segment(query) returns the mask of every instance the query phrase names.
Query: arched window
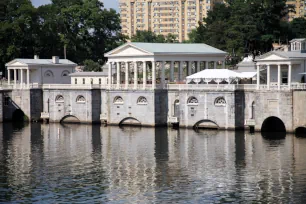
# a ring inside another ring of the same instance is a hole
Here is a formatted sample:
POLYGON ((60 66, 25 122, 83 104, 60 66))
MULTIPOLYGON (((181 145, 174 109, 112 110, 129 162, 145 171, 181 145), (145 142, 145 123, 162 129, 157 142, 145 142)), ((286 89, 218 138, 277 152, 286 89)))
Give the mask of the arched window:
POLYGON ((137 103, 139 105, 147 105, 148 103, 146 98, 142 96, 138 98, 137 103))
POLYGON ((196 98, 192 96, 193 97, 189 97, 187 101, 187 105, 198 105, 198 101, 197 98, 196 98))
POLYGON ((174 112, 173 116, 175 117, 179 117, 179 109, 180 111, 179 107, 180 103, 178 99, 174 101, 174 112))
POLYGON ((64 97, 61 95, 57 95, 55 99, 55 102, 59 103, 63 103, 64 101, 64 97))
POLYGON ((214 102, 215 106, 226 106, 226 101, 224 97, 219 97, 215 99, 215 104, 214 102))
POLYGON ((44 75, 46 77, 53 77, 54 76, 52 71, 49 70, 45 72, 44 75))
POLYGON ((85 103, 86 101, 85 97, 81 95, 77 97, 76 102, 79 103, 85 103))
POLYGON ((70 73, 70 72, 66 70, 64 71, 63 71, 61 76, 64 77, 68 77, 70 73))
POLYGON ((116 104, 121 104, 121 106, 124 102, 122 98, 123 97, 118 96, 117 95, 114 99, 113 103, 116 104))

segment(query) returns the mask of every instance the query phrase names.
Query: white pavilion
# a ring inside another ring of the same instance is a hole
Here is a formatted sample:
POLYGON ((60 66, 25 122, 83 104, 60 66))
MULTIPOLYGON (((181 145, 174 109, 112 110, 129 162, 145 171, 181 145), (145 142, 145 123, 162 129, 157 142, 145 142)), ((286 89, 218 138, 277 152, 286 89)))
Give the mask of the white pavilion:
MULTIPOLYGON (((172 43, 127 43, 105 54, 108 59, 109 64, 116 67, 116 75, 115 79, 109 80, 109 88, 113 87, 118 89, 152 89, 164 87, 167 82, 172 83, 184 83, 185 78, 190 75, 205 69, 225 68, 225 57, 227 53, 218 49, 205 44, 194 44, 172 43)), ((113 75, 112 69, 109 69, 108 78, 111 79, 113 75)))

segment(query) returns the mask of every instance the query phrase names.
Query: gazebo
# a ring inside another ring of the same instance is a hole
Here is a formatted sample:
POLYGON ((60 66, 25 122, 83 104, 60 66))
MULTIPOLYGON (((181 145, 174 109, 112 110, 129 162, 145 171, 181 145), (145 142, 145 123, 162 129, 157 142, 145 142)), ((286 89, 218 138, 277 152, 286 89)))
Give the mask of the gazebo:
POLYGON ((166 68, 169 76, 169 82, 177 82, 185 80, 184 74, 187 76, 200 71, 203 69, 216 69, 218 66, 224 68, 225 64, 224 60, 227 53, 218 49, 205 44, 165 43, 127 43, 105 54, 108 59, 108 62, 111 66, 115 66, 116 74, 115 79, 112 79, 112 69, 109 69, 108 75, 109 81, 109 88, 113 87, 116 89, 153 89, 165 86, 166 81, 165 72, 166 68), (156 86, 157 72, 160 77, 160 86, 156 86), (186 69, 184 72, 184 64, 186 69))

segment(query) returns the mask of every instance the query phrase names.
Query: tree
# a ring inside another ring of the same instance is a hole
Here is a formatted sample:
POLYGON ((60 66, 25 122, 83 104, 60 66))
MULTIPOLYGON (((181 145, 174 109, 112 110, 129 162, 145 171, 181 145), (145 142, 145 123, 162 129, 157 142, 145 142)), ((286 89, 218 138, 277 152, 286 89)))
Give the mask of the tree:
POLYGON ((0 4, 0 65, 2 70, 4 70, 4 64, 9 61, 15 58, 32 58, 36 53, 42 58, 49 58, 55 55, 65 58, 64 50, 66 50, 67 58, 81 65, 89 62, 85 60, 91 60, 98 63, 102 66, 105 61, 104 53, 124 43, 127 38, 121 34, 120 20, 119 15, 114 9, 107 10, 99 0, 71 0, 67 1, 57 0, 52 0, 51 4, 41 6, 37 8, 34 8, 30 0, 2 0, 0 4))
POLYGON ((97 62, 95 62, 92 60, 85 60, 84 63, 84 71, 93 71, 98 72, 102 71, 101 65, 97 62))
POLYGON ((278 41, 285 42, 289 35, 289 33, 283 20, 284 18, 292 8, 286 5, 286 0, 281 0, 277 1, 273 0, 264 0, 260 1, 256 0, 238 0, 232 1, 228 0, 227 4, 216 4, 213 10, 208 12, 207 18, 204 18, 204 24, 200 23, 197 29, 191 32, 189 35, 191 42, 200 43, 206 43, 210 45, 229 52, 233 56, 237 55, 240 56, 251 54, 255 57, 257 55, 271 50, 273 41, 278 41))
POLYGON ((292 37, 295 38, 306 38, 306 19, 302 18, 296 18, 290 23, 290 27, 292 32, 292 37))
POLYGON ((162 35, 157 35, 151 31, 147 31, 145 30, 143 31, 137 30, 135 35, 132 36, 131 39, 132 42, 143 42, 160 43, 164 43, 165 41, 165 37, 162 35))

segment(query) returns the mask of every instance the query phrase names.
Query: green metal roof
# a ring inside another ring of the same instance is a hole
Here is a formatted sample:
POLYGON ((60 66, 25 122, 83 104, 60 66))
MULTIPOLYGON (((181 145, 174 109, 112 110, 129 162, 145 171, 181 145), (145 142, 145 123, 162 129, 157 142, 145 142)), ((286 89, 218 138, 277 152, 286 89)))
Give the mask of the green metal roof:
POLYGON ((153 53, 176 53, 197 54, 225 54, 227 53, 223 51, 213 47, 206 44, 202 44, 178 43, 146 43, 130 42, 132 43, 127 43, 144 50, 153 53))

